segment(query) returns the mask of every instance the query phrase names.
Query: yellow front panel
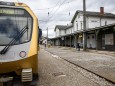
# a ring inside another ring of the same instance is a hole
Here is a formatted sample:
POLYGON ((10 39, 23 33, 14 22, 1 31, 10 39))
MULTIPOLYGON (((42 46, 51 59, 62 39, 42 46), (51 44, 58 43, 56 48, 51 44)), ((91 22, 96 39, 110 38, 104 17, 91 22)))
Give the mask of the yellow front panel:
POLYGON ((14 71, 18 74, 21 74, 22 69, 28 68, 32 68, 33 69, 33 73, 38 73, 38 55, 33 55, 35 56, 32 56, 28 58, 21 60, 12 62, 8 62, 0 64, 0 75, 2 73, 6 73, 14 71))

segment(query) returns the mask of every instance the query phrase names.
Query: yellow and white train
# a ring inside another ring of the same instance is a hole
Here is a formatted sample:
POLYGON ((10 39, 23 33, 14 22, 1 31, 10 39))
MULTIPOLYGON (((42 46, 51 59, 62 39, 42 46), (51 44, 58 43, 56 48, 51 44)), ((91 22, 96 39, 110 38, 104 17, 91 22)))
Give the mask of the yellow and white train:
POLYGON ((22 3, 4 2, 0 2, 0 81, 3 80, 4 75, 6 77, 4 78, 14 77, 17 75, 21 75, 22 82, 23 81, 32 81, 33 74, 38 74, 38 20, 37 18, 32 11, 26 4, 22 3))

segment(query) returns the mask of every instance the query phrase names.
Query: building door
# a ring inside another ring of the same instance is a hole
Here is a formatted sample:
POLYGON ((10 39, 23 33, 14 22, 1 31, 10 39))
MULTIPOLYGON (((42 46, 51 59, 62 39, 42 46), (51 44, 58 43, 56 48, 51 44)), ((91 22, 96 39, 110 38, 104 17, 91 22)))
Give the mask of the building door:
POLYGON ((102 34, 102 49, 105 49, 105 34, 102 34))

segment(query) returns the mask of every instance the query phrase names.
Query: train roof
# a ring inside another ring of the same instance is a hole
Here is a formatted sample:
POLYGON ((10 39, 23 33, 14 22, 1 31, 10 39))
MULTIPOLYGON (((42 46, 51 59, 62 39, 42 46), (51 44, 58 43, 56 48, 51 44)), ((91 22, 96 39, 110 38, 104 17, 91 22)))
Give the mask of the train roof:
POLYGON ((8 2, 0 1, 0 6, 17 6, 22 7, 27 6, 28 7, 26 4, 22 3, 12 2, 8 2))

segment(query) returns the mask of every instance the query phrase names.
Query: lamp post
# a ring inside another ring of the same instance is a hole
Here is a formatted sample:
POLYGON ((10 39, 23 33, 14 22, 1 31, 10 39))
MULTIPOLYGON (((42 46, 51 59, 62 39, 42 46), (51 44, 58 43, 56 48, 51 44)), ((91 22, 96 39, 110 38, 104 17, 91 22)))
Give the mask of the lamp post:
POLYGON ((83 0, 83 50, 86 51, 87 47, 87 40, 86 27, 86 4, 85 0, 83 0))
POLYGON ((47 46, 48 44, 48 26, 47 28, 47 46))

